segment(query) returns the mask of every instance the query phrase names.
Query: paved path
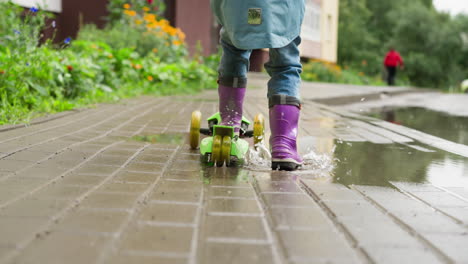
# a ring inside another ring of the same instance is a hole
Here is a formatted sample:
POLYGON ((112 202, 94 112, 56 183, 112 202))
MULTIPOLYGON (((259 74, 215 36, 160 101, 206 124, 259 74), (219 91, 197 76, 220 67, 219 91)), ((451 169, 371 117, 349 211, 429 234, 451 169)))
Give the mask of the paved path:
MULTIPOLYGON (((165 263, 243 263, 468 263, 468 192, 465 187, 441 186, 427 182, 420 184, 389 180, 382 186, 337 183, 337 177, 318 175, 317 170, 306 170, 295 173, 271 172, 266 168, 205 168, 200 165, 198 152, 189 149, 182 136, 187 132, 190 112, 200 108, 205 118, 216 110, 216 93, 212 91, 196 96, 157 98, 143 97, 112 105, 104 105, 31 126, 0 132, 0 263, 165 263), (165 134, 150 143, 131 139, 136 136, 165 134)), ((367 143, 385 146, 411 146, 417 152, 417 143, 463 157, 468 157, 467 147, 383 122, 369 119, 311 102, 314 92, 307 89, 300 133, 303 142, 314 142, 313 150, 330 156, 337 141, 349 144, 367 143)), ((258 112, 267 113, 264 90, 250 90, 246 105, 246 115, 250 118, 258 112)), ((252 82, 262 86, 261 77, 252 82)))

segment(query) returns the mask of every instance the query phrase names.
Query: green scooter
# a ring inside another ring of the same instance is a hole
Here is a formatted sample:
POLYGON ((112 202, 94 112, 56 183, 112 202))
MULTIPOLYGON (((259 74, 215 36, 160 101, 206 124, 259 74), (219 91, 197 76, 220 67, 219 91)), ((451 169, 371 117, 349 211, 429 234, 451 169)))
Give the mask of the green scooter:
POLYGON ((253 138, 254 146, 256 146, 264 140, 264 118, 262 114, 258 114, 254 119, 253 131, 247 129, 252 123, 243 116, 239 136, 234 131, 234 127, 231 126, 217 125, 221 123, 221 117, 218 112, 207 119, 208 123, 208 128, 201 128, 201 121, 202 115, 200 111, 195 111, 192 113, 189 138, 191 149, 195 149, 200 148, 201 157, 203 162, 210 166, 222 167, 224 164, 228 167, 243 163, 250 144, 243 138, 253 138), (200 141, 200 134, 208 136, 200 141))

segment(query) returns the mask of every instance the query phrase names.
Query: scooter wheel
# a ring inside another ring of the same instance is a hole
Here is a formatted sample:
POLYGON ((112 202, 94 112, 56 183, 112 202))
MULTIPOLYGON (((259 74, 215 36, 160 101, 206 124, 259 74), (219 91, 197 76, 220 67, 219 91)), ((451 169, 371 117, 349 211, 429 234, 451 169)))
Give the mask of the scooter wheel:
POLYGON ((256 148, 256 145, 264 140, 264 116, 261 114, 257 114, 254 119, 253 135, 253 139, 255 148, 256 148))
POLYGON ((222 154, 222 137, 219 135, 217 135, 213 137, 212 150, 212 161, 219 167, 223 165, 222 154))
POLYGON ((190 144, 191 149, 197 149, 199 146, 200 139, 200 135, 201 119, 202 115, 200 111, 194 111, 191 117, 190 134, 189 138, 190 144))
POLYGON ((230 165, 231 144, 232 142, 231 137, 227 136, 224 136, 223 138, 221 150, 221 158, 224 162, 228 168, 229 164, 230 165))

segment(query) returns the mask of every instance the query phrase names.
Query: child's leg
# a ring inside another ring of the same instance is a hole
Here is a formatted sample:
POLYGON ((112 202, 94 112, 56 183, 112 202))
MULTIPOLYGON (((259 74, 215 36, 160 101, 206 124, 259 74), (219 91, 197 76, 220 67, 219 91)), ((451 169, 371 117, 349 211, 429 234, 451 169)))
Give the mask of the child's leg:
POLYGON ((301 79, 300 75, 302 72, 302 66, 300 62, 300 55, 298 46, 301 42, 301 38, 299 37, 288 45, 282 48, 274 49, 270 49, 270 60, 264 65, 271 78, 268 84, 268 98, 271 98, 275 95, 285 95, 299 99, 299 90, 301 79))
POLYGON ((302 71, 298 46, 302 40, 298 36, 295 40, 285 47, 277 49, 270 49, 270 61, 264 65, 271 78, 268 84, 269 113, 271 133, 270 144, 272 152, 272 169, 289 170, 295 170, 300 167, 303 161, 297 152, 297 146, 296 142, 297 136, 300 107, 299 90, 301 80, 300 75, 302 71))
POLYGON ((240 131, 243 110, 243 103, 246 89, 247 79, 251 50, 241 50, 223 41, 221 43, 223 49, 223 53, 219 68, 219 77, 218 81, 219 85, 218 91, 219 97, 219 110, 222 121, 222 125, 234 126, 236 133, 240 131))

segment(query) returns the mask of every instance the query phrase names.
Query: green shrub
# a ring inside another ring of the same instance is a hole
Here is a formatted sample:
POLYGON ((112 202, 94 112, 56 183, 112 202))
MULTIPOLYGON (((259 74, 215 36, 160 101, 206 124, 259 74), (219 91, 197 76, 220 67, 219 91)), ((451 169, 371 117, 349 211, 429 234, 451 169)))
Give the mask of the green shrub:
POLYGON ((348 68, 342 69, 342 67, 333 63, 327 62, 325 61, 313 60, 303 65, 303 71, 302 78, 307 81, 324 82, 339 83, 361 85, 384 85, 383 81, 381 81, 379 77, 371 77, 367 76, 364 72, 358 72, 354 70, 348 68))

